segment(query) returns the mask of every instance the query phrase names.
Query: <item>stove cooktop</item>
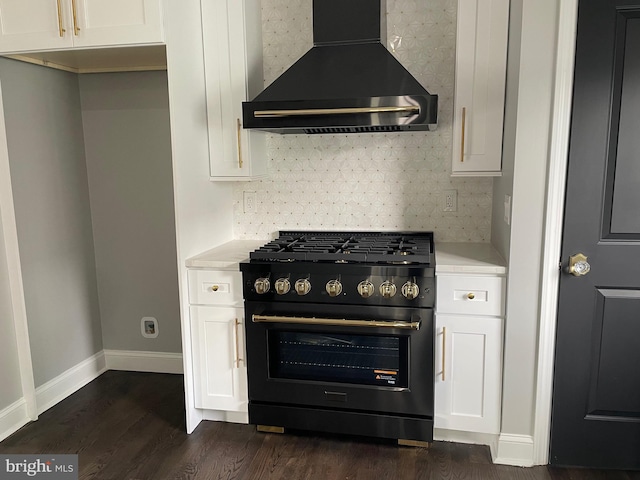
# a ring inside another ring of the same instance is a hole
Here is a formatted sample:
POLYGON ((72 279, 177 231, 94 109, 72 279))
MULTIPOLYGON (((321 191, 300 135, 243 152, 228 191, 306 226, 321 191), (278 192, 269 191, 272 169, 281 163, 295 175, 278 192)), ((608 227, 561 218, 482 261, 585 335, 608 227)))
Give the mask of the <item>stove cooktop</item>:
POLYGON ((250 261, 266 261, 293 262, 297 261, 339 263, 413 264, 428 265, 433 264, 433 232, 369 232, 281 231, 277 239, 271 241, 250 254, 250 261))

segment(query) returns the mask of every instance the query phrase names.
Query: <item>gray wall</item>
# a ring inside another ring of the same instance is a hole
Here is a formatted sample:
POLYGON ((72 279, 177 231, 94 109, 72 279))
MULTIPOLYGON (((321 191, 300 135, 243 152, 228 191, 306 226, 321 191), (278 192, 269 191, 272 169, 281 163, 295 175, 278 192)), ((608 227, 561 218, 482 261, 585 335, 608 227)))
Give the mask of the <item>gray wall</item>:
POLYGON ((502 434, 532 435, 535 404, 540 292, 544 228, 544 213, 551 127, 559 0, 512 0, 512 8, 521 10, 520 41, 513 48, 519 48, 517 67, 518 85, 517 93, 510 102, 516 102, 515 113, 514 147, 512 221, 509 242, 509 274, 507 287, 508 293, 506 310, 503 389, 502 434))
POLYGON ((0 219, 0 387, 0 411, 22 397, 22 390, 13 316, 12 304, 9 283, 3 227, 0 219))
POLYGON ((522 15, 523 7, 521 1, 512 1, 510 8, 509 42, 507 68, 505 112, 503 143, 502 176, 494 178, 493 189, 493 205, 492 209, 491 242, 505 259, 509 257, 511 227, 504 220, 504 199, 505 195, 513 196, 513 188, 517 125, 519 83, 520 77, 520 49, 522 29, 522 15))
POLYGON ((102 349, 102 336, 99 312, 88 187, 77 75, 0 58, 0 79, 2 83, 8 146, 30 338, 36 388, 102 349))
POLYGON ((165 71, 84 75, 79 77, 87 165, 104 346, 107 349, 180 352, 181 346, 175 230, 167 76, 165 71), (159 335, 155 340, 142 337, 140 327, 141 317, 156 317, 159 325, 159 335))

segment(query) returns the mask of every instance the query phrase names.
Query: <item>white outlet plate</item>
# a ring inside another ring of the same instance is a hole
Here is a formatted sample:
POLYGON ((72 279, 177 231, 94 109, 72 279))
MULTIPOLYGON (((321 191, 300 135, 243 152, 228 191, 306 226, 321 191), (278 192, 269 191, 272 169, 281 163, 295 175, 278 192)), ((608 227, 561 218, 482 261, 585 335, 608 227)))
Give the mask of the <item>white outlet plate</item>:
POLYGON ((457 212, 457 190, 445 190, 443 193, 443 211, 448 212, 457 212))
POLYGON ((504 222, 508 225, 510 225, 511 211, 511 196, 505 194, 504 199, 504 222))
POLYGON ((253 213, 257 213, 257 196, 255 191, 243 191, 243 212, 249 214, 253 213))
POLYGON ((153 317, 143 317, 141 320, 141 332, 143 337, 148 338, 154 338, 158 337, 159 332, 157 319, 153 317))

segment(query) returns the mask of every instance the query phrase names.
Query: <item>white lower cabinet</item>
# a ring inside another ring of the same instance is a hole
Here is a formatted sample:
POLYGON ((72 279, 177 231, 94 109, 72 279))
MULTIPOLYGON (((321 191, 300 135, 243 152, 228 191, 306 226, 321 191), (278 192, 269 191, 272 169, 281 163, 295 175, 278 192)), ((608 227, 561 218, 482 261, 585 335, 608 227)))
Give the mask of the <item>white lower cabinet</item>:
POLYGON ((248 413, 247 377, 245 360, 244 315, 242 296, 242 277, 238 270, 189 269, 188 274, 192 354, 195 407, 211 411, 248 413))
POLYGON ((449 274, 436 274, 437 285, 435 359, 435 419, 434 424, 436 428, 469 432, 496 434, 500 432, 503 328, 505 277, 500 275, 472 274, 449 274))
POLYGON ((502 317, 463 316, 436 314, 436 341, 435 428, 484 433, 499 433, 500 427, 502 336, 502 317))
POLYGON ((190 306, 192 334, 195 397, 196 408, 237 412, 247 412, 248 397, 247 390, 247 374, 244 360, 245 356, 243 308, 235 307, 190 306))

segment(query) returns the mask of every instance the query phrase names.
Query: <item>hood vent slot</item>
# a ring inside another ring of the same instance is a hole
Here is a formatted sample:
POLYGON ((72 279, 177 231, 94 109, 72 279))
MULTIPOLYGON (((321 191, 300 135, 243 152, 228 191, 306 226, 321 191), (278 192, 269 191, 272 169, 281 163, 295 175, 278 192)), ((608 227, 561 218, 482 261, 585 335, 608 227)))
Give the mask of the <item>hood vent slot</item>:
POLYGON ((371 126, 369 127, 336 127, 314 128, 305 129, 304 132, 308 134, 331 134, 354 133, 364 133, 387 132, 397 132, 402 130, 399 126, 371 126))
POLYGON ((381 41, 386 35, 386 0, 313 0, 313 21, 314 47, 250 102, 243 102, 243 127, 281 133, 304 133, 308 134, 386 132, 432 130, 437 124, 437 95, 431 95, 398 61, 385 47, 381 41))

